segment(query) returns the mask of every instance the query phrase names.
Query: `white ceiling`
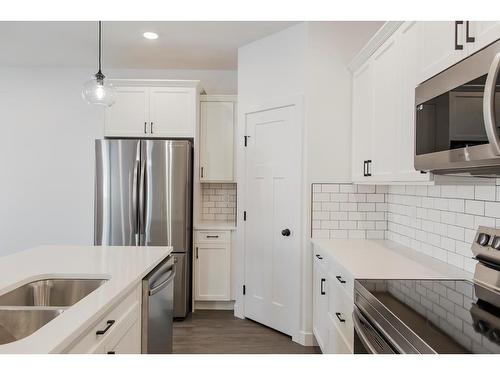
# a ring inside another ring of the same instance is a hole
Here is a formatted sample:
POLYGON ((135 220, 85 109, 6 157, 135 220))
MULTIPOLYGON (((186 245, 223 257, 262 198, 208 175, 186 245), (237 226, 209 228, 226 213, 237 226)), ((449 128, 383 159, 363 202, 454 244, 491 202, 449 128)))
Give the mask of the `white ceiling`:
MULTIPOLYGON (((114 22, 103 22, 103 69, 110 68, 155 69, 237 69, 237 49, 241 46, 291 26, 296 22, 175 22, 114 22), (160 37, 156 40, 147 40, 142 37, 144 31, 155 31, 160 37)), ((43 67, 95 67, 97 58, 97 22, 0 22, 0 66, 43 67)), ((351 45, 353 51, 357 51, 374 33, 381 26, 382 22, 339 22, 339 34, 356 35, 351 45)))

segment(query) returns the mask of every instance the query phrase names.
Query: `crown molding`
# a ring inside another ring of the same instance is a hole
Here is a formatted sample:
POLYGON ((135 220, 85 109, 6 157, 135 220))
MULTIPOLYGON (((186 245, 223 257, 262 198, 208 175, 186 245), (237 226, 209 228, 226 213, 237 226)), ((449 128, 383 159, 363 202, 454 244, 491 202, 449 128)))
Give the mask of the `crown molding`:
POLYGON ((356 71, 360 67, 364 64, 383 43, 405 22, 403 21, 389 21, 384 23, 384 24, 352 60, 348 65, 348 69, 352 72, 356 71))

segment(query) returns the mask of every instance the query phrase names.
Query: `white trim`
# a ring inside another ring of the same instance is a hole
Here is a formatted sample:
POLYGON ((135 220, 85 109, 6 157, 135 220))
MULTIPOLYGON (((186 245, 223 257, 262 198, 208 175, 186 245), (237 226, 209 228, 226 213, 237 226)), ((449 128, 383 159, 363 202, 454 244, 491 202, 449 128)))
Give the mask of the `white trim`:
POLYGON ((354 72, 365 63, 382 44, 405 22, 401 21, 389 21, 384 23, 384 24, 351 61, 348 65, 348 69, 352 72, 354 72))
POLYGON ((237 95, 210 95, 202 94, 204 95, 200 95, 200 101, 203 102, 232 102, 236 103, 237 101, 237 95))
POLYGON ((194 310, 234 310, 235 305, 234 301, 195 301, 194 304, 194 310))
POLYGON ((110 79, 108 80, 116 86, 137 86, 160 87, 185 87, 196 88, 201 95, 205 92, 201 85, 199 80, 180 80, 158 79, 110 79))
POLYGON ((318 342, 317 342, 313 333, 314 332, 299 331, 297 336, 293 337, 292 338, 292 342, 293 341, 304 346, 319 346, 318 342))

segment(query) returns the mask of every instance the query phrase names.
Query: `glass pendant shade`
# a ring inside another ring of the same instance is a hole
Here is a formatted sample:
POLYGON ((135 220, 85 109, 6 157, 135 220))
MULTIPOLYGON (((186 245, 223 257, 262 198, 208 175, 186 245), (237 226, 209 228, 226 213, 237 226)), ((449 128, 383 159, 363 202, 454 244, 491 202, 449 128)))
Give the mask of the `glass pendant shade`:
POLYGON ((89 104, 93 104, 105 106, 109 107, 113 105, 116 99, 115 90, 114 86, 108 81, 96 77, 93 79, 84 83, 82 91, 82 96, 89 104))

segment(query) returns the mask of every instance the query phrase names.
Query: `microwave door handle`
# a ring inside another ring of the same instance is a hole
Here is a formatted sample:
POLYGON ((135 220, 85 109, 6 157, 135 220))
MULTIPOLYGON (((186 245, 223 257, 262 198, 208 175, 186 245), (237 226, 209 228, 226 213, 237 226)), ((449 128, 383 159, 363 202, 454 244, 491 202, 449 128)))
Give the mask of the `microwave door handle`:
POLYGON ((496 127, 495 104, 495 99, 496 83, 500 69, 500 52, 495 55, 490 68, 485 85, 483 103, 483 109, 484 123, 487 136, 489 142, 492 147, 493 151, 496 155, 500 155, 500 140, 497 133, 496 127))

